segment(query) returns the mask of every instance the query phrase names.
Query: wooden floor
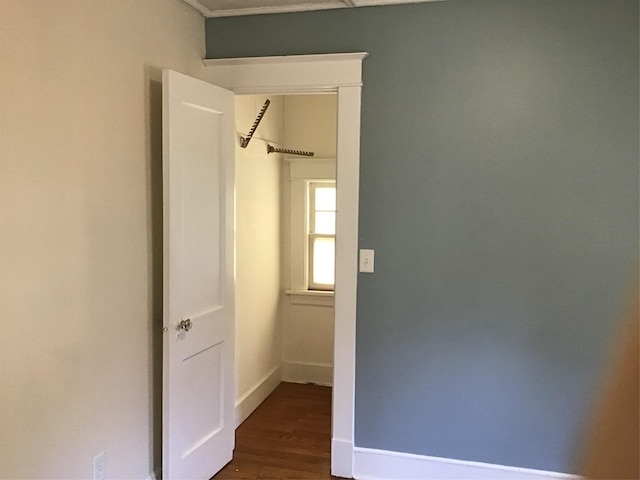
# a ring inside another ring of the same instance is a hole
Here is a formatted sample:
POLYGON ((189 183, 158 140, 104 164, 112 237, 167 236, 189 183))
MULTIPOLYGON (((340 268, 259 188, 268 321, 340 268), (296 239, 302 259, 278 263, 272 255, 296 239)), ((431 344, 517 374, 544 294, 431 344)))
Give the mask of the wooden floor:
POLYGON ((307 384, 281 383, 273 392, 236 431, 236 443, 233 460, 212 479, 306 479, 325 480, 335 478, 330 475, 331 413, 331 388, 307 384))

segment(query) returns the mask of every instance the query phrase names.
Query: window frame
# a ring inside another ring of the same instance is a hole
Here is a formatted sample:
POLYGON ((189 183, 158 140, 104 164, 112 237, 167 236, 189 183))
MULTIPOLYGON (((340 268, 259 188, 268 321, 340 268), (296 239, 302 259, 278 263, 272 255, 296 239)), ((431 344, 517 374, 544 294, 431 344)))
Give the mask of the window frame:
POLYGON ((285 291, 291 304, 334 306, 334 294, 333 287, 329 290, 319 290, 309 289, 309 273, 308 269, 309 247, 309 242, 307 234, 307 214, 309 207, 308 182, 316 182, 320 181, 336 182, 336 160, 332 158, 285 158, 288 165, 288 178, 289 188, 284 190, 289 212, 288 239, 288 280, 284 284, 289 286, 285 291))

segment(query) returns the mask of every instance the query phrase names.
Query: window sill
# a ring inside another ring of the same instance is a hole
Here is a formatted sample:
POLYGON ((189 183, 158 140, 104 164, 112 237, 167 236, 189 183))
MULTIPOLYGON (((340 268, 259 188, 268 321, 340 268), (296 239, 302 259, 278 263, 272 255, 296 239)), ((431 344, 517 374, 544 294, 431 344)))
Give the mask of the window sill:
POLYGON ((289 297, 290 304, 303 305, 330 306, 334 306, 334 291, 302 290, 286 290, 285 292, 289 297))

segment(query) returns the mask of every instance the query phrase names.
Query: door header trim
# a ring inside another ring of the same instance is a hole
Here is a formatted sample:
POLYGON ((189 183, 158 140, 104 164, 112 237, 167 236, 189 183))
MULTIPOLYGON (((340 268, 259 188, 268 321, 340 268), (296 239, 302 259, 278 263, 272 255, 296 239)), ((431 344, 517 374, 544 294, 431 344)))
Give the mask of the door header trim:
POLYGON ((362 87, 362 62, 369 54, 365 52, 311 55, 300 55, 222 59, 204 59, 206 80, 239 94, 289 94, 335 92, 341 87, 362 87), (288 80, 283 83, 283 77, 288 80))
POLYGON ((361 61, 369 55, 367 52, 356 52, 352 53, 321 54, 315 55, 290 55, 280 56, 248 57, 225 58, 215 59, 204 59, 203 62, 206 67, 229 65, 237 65, 266 64, 275 63, 280 64, 305 62, 304 63, 333 61, 347 61, 356 60, 361 61))

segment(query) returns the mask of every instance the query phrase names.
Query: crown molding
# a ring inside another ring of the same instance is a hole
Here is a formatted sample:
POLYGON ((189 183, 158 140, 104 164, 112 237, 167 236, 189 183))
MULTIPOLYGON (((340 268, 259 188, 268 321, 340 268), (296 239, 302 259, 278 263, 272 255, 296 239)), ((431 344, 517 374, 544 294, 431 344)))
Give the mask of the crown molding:
POLYGON ((237 8, 233 9, 213 10, 209 9, 198 0, 182 0, 186 3, 198 11, 207 18, 267 14, 299 12, 358 7, 390 5, 443 1, 447 0, 337 0, 330 2, 326 2, 316 3, 312 1, 301 1, 301 3, 293 5, 266 5, 262 7, 237 8))

